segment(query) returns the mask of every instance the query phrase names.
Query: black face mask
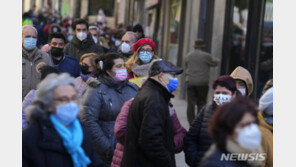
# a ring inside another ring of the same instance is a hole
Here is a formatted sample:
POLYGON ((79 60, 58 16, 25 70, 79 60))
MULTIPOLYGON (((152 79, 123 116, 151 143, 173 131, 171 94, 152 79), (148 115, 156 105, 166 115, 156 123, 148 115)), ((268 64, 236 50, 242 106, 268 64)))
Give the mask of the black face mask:
POLYGON ((86 75, 92 73, 87 70, 89 70, 89 66, 85 65, 81 65, 81 70, 82 74, 86 75))
POLYGON ((59 57, 63 56, 63 48, 53 47, 51 49, 51 55, 55 57, 59 57))

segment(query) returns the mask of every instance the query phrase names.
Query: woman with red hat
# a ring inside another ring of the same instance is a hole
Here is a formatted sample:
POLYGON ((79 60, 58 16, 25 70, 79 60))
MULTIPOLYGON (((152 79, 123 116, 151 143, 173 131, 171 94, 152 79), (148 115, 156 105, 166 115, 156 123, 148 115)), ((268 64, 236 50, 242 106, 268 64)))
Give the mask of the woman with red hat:
POLYGON ((141 38, 133 45, 134 55, 127 60, 126 65, 129 74, 129 78, 141 77, 147 75, 148 75, 148 70, 150 63, 153 59, 157 59, 158 58, 155 54, 155 44, 151 39, 147 38, 141 38))

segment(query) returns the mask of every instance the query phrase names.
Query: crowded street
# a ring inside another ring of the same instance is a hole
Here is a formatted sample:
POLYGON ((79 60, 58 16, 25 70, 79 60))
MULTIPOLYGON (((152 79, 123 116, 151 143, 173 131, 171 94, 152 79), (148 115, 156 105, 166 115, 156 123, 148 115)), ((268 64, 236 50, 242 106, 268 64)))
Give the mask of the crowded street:
POLYGON ((200 0, 193 1, 177 0, 58 0, 23 0, 22 29, 22 166, 27 167, 51 166, 56 167, 84 167, 88 166, 99 167, 188 167, 256 166, 273 167, 273 0, 256 1, 240 0, 222 1, 200 0))

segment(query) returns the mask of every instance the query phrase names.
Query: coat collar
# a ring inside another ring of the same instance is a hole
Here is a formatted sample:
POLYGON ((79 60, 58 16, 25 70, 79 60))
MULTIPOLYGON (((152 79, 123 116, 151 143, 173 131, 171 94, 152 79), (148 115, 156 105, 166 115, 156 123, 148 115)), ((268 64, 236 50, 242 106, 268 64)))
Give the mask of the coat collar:
MULTIPOLYGON (((253 153, 263 153, 261 146, 260 147, 260 148, 252 150, 249 150, 242 147, 237 143, 233 140, 231 139, 227 139, 226 142, 226 150, 231 153, 242 153, 246 154, 253 153)), ((248 159, 247 162, 249 164, 252 166, 257 166, 261 164, 263 162, 261 161, 256 161, 248 159)))
POLYGON ((77 48, 81 50, 84 49, 89 48, 91 45, 95 44, 93 40, 91 35, 89 34, 87 34, 87 36, 86 40, 82 41, 79 40, 76 36, 77 35, 74 35, 72 40, 73 41, 69 42, 77 48))
POLYGON ((144 85, 148 84, 147 85, 147 86, 151 85, 153 87, 157 88, 160 93, 165 99, 168 103, 172 97, 173 99, 174 97, 174 95, 169 92, 165 87, 155 80, 151 78, 148 78, 144 85))
POLYGON ((22 54, 24 58, 30 61, 32 61, 37 58, 38 54, 36 54, 38 50, 37 46, 34 50, 30 51, 28 51, 23 48, 22 49, 22 54))

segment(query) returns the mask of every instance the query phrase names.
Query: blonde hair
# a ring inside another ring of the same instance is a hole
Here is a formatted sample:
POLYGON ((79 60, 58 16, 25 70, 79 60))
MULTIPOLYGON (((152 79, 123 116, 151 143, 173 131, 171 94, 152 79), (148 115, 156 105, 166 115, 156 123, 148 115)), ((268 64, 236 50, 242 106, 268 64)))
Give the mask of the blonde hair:
MULTIPOLYGON (((139 60, 138 56, 139 56, 140 49, 145 45, 147 45, 148 44, 144 44, 144 45, 140 46, 134 53, 126 62, 126 66, 127 70, 130 74, 131 70, 131 68, 135 66, 136 65, 142 65, 143 63, 139 60)), ((154 52, 152 56, 152 60, 154 59, 158 59, 158 56, 154 54, 155 52, 156 51, 152 51, 154 52)), ((149 46, 152 48, 150 45, 149 46)))
POLYGON ((87 54, 83 54, 80 59, 80 64, 85 58, 89 58, 92 66, 94 67, 95 71, 97 70, 97 66, 95 62, 96 59, 99 58, 99 55, 95 53, 85 53, 87 54))

